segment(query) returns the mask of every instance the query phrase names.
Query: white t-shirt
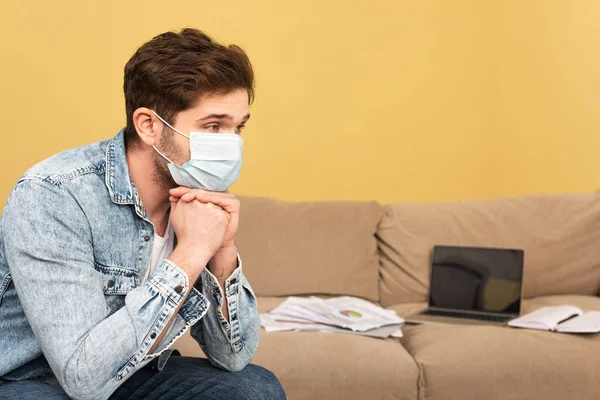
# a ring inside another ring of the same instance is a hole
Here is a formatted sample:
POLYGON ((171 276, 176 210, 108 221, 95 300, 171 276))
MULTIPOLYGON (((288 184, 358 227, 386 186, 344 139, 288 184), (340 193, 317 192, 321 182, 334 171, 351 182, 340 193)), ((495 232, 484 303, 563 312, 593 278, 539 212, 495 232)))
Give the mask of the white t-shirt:
POLYGON ((159 264, 164 260, 172 253, 174 246, 174 232, 169 220, 165 234, 164 238, 155 233, 154 236, 154 242, 153 246, 151 262, 141 283, 145 283, 149 277, 159 264))

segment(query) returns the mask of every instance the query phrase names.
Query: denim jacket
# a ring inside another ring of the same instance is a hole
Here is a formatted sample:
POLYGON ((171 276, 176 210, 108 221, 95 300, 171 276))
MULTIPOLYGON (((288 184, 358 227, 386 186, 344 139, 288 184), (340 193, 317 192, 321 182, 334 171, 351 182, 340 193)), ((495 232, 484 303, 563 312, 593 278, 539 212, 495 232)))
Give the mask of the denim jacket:
POLYGON ((112 139, 62 152, 34 166, 21 177, 11 193, 0 220, 0 379, 7 380, 38 378, 52 372, 68 395, 77 399, 106 399, 133 373, 160 355, 167 355, 171 345, 191 327, 191 333, 213 365, 226 370, 236 371, 245 367, 253 357, 258 344, 260 324, 256 308, 256 298, 242 271, 239 256, 237 268, 227 280, 224 293, 216 278, 205 268, 196 282, 189 282, 186 274, 170 260, 162 261, 146 282, 141 284, 151 259, 154 230, 128 172, 123 130, 112 139), (180 305, 180 309, 153 353, 149 351, 180 305), (225 319, 221 310, 223 301, 227 301, 231 322, 225 319), (194 284, 190 294, 184 298, 190 284, 194 284))

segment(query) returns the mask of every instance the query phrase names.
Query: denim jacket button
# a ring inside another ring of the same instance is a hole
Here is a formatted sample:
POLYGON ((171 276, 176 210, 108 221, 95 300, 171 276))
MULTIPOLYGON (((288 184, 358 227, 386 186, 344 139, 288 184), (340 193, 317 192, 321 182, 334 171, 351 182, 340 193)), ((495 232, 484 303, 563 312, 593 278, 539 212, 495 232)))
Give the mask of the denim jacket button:
POLYGON ((155 332, 152 332, 150 336, 151 339, 155 339, 157 335, 156 334, 155 332))
POLYGON ((113 280, 108 280, 106 284, 107 286, 107 287, 111 288, 114 287, 114 283, 115 284, 113 280))
POLYGON ((177 285, 174 289, 177 294, 178 292, 178 294, 182 292, 183 290, 182 286, 181 285, 177 285))
POLYGON ((145 235, 147 236, 143 236, 145 237, 143 238, 145 242, 148 242, 150 240, 150 236, 149 235, 145 235))

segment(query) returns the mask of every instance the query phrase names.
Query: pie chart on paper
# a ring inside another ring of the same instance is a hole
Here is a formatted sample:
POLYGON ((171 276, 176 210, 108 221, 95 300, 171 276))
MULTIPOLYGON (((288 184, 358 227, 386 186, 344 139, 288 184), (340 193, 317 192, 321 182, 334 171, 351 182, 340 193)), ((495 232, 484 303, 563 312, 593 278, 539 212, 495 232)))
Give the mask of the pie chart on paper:
POLYGON ((350 317, 357 318, 361 318, 362 316, 361 314, 355 311, 349 310, 342 310, 339 312, 343 315, 350 317))

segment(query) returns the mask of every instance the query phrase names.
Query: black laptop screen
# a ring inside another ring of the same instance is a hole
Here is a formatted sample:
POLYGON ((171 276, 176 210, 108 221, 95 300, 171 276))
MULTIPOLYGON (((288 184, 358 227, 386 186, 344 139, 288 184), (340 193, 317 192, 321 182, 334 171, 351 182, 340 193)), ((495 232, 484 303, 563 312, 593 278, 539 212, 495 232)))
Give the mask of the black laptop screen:
POLYGON ((444 308, 458 310, 519 314, 521 301, 523 266, 523 251, 514 249, 436 246, 433 252, 429 307, 444 308))

